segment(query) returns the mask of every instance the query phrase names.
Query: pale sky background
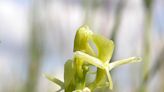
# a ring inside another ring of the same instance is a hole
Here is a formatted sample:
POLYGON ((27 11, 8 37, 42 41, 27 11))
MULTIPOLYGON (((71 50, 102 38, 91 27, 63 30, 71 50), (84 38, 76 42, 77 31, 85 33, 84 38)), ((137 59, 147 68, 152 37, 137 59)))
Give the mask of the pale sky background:
MULTIPOLYGON (((38 19, 40 19, 41 24, 44 25, 44 36, 42 39, 44 42, 44 54, 42 60, 42 68, 39 74, 38 91, 36 92, 52 92, 58 88, 58 87, 53 84, 46 79, 41 75, 44 73, 49 73, 63 80, 63 70, 64 62, 68 59, 72 57, 73 43, 74 38, 76 30, 79 26, 83 25, 86 13, 83 8, 78 1, 74 0, 68 0, 73 3, 70 3, 65 0, 55 0, 53 1, 49 0, 50 3, 47 3, 44 7, 42 2, 38 0, 39 4, 39 9, 38 7, 39 14, 38 19)), ((29 44, 30 31, 29 27, 29 23, 31 4, 32 1, 28 0, 0 0, 0 57, 0 92, 4 92, 5 89, 12 90, 18 90, 26 80, 27 65, 29 54, 28 48, 29 44), (14 86, 16 87, 12 89, 8 89, 14 86)), ((133 56, 142 56, 143 31, 144 31, 144 8, 142 0, 126 0, 127 2, 125 7, 124 7, 122 16, 121 23, 117 37, 116 43, 117 48, 115 60, 126 58, 133 56)), ((140 73, 139 74, 141 64, 131 64, 122 66, 114 70, 114 72, 112 76, 114 80, 114 84, 116 83, 118 88, 118 92, 132 92, 131 86, 135 85, 138 86, 140 81, 139 79, 140 73)), ((152 65, 154 60, 158 54, 162 46, 164 31, 164 0, 155 0, 154 4, 153 13, 152 40, 151 38, 152 46, 152 65)), ((92 11, 91 17, 92 23, 91 30, 99 33, 107 37, 111 34, 110 30, 112 29, 114 21, 115 16, 114 14, 115 6, 118 0, 114 1, 110 1, 114 4, 108 9, 110 10, 101 8, 95 11, 92 11), (103 25, 108 25, 102 28, 103 25)), ((150 84, 150 88, 149 92, 158 92, 158 85, 157 81, 159 76, 156 76, 150 84)))

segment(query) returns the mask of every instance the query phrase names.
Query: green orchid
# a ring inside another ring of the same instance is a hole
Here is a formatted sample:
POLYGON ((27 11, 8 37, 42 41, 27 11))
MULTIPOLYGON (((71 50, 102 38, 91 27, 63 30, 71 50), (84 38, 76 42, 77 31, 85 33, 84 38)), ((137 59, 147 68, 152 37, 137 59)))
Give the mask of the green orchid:
POLYGON ((120 60, 110 63, 111 58, 113 53, 114 48, 114 44, 112 40, 108 40, 108 39, 100 35, 94 33, 86 26, 82 26, 77 30, 74 42, 74 53, 73 58, 68 60, 65 64, 64 69, 64 82, 61 81, 54 77, 47 75, 46 76, 49 80, 57 84, 62 88, 58 91, 60 91, 64 88, 65 92, 91 92, 95 90, 97 88, 104 87, 108 86, 111 91, 113 88, 113 84, 110 72, 112 69, 121 65, 129 63, 140 62, 141 60, 141 58, 137 57, 131 57, 127 59, 120 60), (86 82, 86 76, 91 66, 93 66, 97 67, 97 70, 95 79, 93 82, 89 83, 86 82), (98 53, 97 53, 90 43, 89 44, 90 41, 94 43, 96 47, 98 53), (107 77, 107 81, 106 79, 107 77))

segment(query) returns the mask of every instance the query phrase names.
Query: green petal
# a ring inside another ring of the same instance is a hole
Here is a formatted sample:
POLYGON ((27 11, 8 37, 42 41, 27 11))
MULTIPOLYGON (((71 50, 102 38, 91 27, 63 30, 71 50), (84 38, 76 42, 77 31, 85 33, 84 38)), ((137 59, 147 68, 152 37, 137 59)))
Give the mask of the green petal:
POLYGON ((61 87, 62 88, 64 88, 64 83, 60 80, 51 75, 45 74, 43 75, 49 80, 55 83, 61 87))
POLYGON ((113 41, 103 37, 104 36, 96 35, 98 34, 93 34, 92 38, 94 42, 95 43, 98 50, 98 58, 104 62, 109 62, 112 56, 114 48, 114 44, 113 41))
POLYGON ((74 78, 75 72, 73 64, 73 60, 67 60, 67 61, 64 66, 64 82, 65 88, 65 92, 70 92, 74 90, 75 88, 75 82, 74 78))
POLYGON ((97 87, 99 84, 102 84, 102 82, 106 81, 105 75, 106 76, 107 76, 109 84, 110 85, 108 85, 111 90, 113 87, 113 83, 110 75, 108 69, 107 69, 109 64, 107 63, 109 63, 113 53, 114 48, 114 44, 112 40, 108 40, 108 39, 96 34, 93 34, 92 37, 93 41, 96 45, 98 52, 98 59, 100 59, 102 61, 104 69, 100 69, 98 66, 96 78, 93 83, 90 84, 90 88, 94 90, 93 88, 97 87))
POLYGON ((113 87, 113 82, 111 76, 109 72, 109 69, 107 68, 105 69, 107 76, 107 78, 109 82, 109 87, 112 91, 113 87))
POLYGON ((80 51, 76 51, 75 53, 74 51, 74 57, 76 58, 80 58, 78 59, 84 60, 84 62, 88 63, 97 67, 101 69, 105 69, 105 68, 101 60, 98 59, 85 53, 80 51))
POLYGON ((99 85, 99 81, 100 82, 105 79, 103 78, 102 80, 102 77, 100 77, 105 74, 106 75, 107 75, 108 80, 110 84, 109 87, 111 89, 113 89, 113 84, 112 79, 108 70, 110 70, 108 68, 108 64, 106 65, 102 63, 102 61, 94 57, 82 52, 78 51, 77 50, 74 54, 74 57, 77 58, 78 58, 85 61, 86 62, 95 66, 103 70, 105 70, 105 72, 106 73, 102 74, 102 71, 101 73, 97 73, 101 75, 97 75, 97 79, 95 81, 93 85, 94 86, 98 83, 99 85))
POLYGON ((109 64, 109 71, 114 68, 124 64, 131 63, 139 62, 143 59, 139 57, 130 57, 130 58, 116 61, 109 64))
POLYGON ((91 38, 93 33, 92 34, 92 30, 91 32, 90 30, 87 26, 83 26, 81 27, 77 30, 74 42, 74 52, 77 51, 82 51, 88 54, 93 55, 95 54, 93 50, 90 46, 88 42, 91 38))

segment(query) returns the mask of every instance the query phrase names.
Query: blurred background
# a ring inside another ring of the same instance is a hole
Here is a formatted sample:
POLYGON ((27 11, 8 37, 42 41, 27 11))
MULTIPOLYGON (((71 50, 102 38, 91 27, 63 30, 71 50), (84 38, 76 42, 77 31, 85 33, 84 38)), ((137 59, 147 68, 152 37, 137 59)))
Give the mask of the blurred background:
POLYGON ((113 40, 115 44, 115 51, 113 55, 112 61, 127 58, 133 56, 138 56, 143 58, 143 62, 141 63, 130 64, 122 66, 111 71, 114 84, 114 90, 111 92, 164 92, 164 29, 164 0, 0 0, 0 92, 55 92, 60 88, 42 76, 46 73, 53 75, 62 80, 63 80, 64 68, 64 64, 66 60, 72 57, 73 53, 73 42, 76 31, 81 25, 86 24, 90 27, 91 30, 113 40))

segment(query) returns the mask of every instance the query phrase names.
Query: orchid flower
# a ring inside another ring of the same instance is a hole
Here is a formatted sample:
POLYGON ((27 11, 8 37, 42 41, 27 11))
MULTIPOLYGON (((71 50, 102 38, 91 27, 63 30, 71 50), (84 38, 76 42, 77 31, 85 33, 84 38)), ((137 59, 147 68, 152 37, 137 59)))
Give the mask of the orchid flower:
POLYGON ((106 38, 102 36, 92 32, 87 26, 82 26, 77 30, 74 42, 74 53, 73 58, 68 60, 65 64, 64 69, 64 82, 61 81, 54 77, 47 75, 46 76, 49 80, 57 84, 62 88, 58 91, 60 91, 64 88, 65 92, 88 92, 93 91, 97 88, 108 86, 112 91, 113 87, 113 84, 110 72, 112 69, 121 65, 129 63, 140 62, 142 58, 138 57, 131 57, 127 59, 120 60, 110 63, 114 48, 114 44, 113 41, 106 38), (94 81, 90 83, 86 83, 86 74, 88 73, 90 66, 94 66, 98 68, 97 69, 96 76, 94 81), (97 54, 95 50, 92 46, 91 47, 90 41, 94 43, 96 47, 97 51, 97 54), (107 77, 107 81, 106 79, 107 77))

